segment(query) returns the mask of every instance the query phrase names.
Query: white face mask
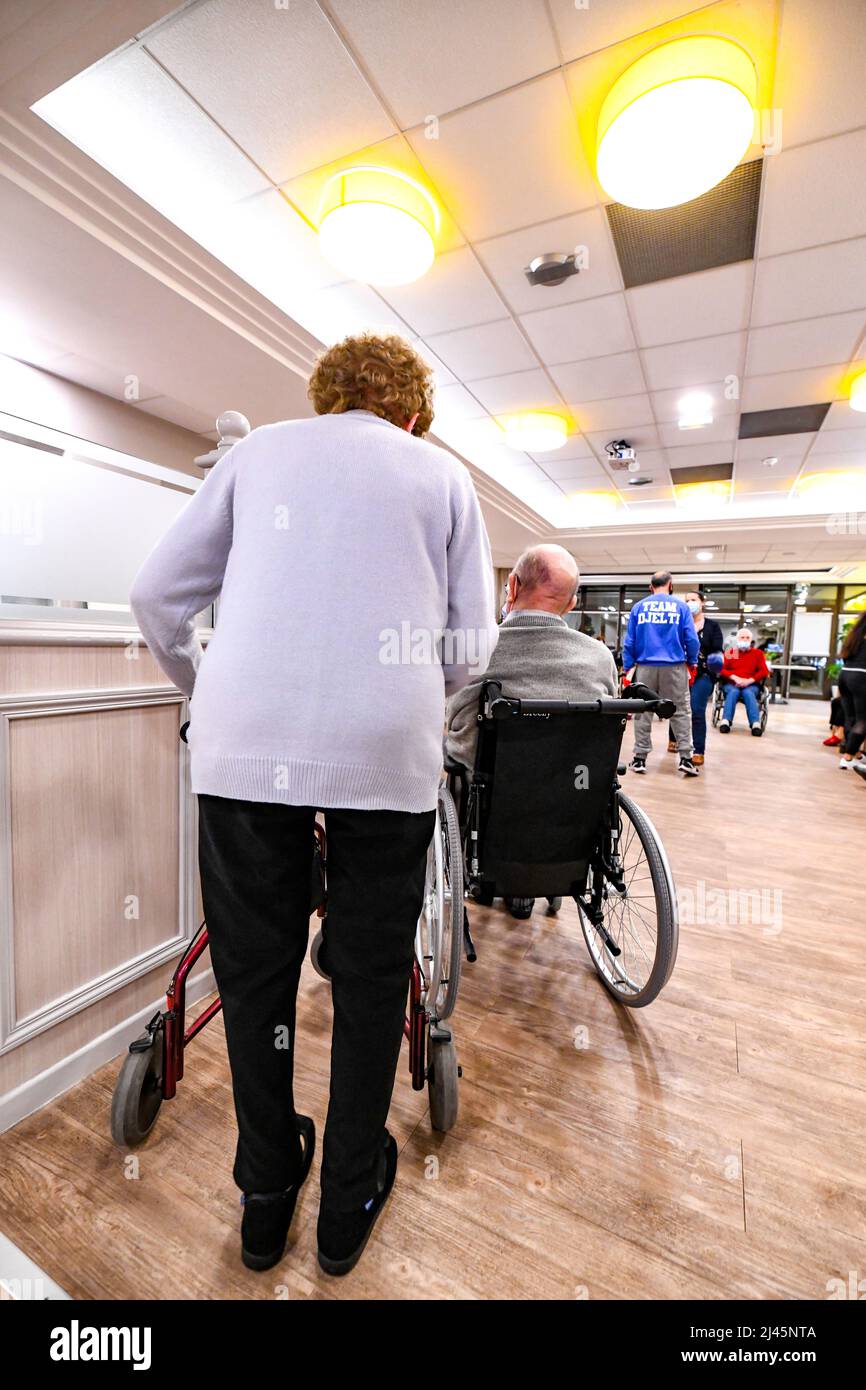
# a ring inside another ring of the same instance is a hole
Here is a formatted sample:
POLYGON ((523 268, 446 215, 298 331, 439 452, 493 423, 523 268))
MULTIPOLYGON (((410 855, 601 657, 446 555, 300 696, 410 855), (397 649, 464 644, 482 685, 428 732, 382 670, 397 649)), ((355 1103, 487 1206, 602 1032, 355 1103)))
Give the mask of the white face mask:
POLYGON ((747 638, 737 638, 737 645, 739 649, 744 651, 750 649, 751 645, 751 640, 747 638))
POLYGON ((686 604, 693 615, 697 615, 701 610, 701 605, 699 601, 695 600, 691 600, 686 604))

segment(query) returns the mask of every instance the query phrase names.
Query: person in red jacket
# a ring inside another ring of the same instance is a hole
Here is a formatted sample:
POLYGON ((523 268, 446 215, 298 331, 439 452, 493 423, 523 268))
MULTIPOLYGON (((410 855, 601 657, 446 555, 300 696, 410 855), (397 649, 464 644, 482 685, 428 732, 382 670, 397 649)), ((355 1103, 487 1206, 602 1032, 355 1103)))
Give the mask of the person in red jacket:
POLYGON ((736 633, 736 647, 726 650, 721 675, 725 688, 723 715, 719 725, 720 732, 729 734, 737 703, 741 700, 745 706, 753 737, 760 737, 762 733, 757 683, 770 675, 764 652, 755 647, 753 636, 748 628, 743 627, 736 633))

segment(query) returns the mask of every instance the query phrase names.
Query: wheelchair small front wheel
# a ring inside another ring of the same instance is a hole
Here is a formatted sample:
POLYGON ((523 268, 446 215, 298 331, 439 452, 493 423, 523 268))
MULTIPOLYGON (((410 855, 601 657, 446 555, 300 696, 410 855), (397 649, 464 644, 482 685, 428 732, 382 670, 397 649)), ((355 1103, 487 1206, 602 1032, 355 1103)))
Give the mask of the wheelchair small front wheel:
POLYGON ((676 959, 678 940, 676 892, 667 858, 657 832, 646 814, 630 798, 618 793, 619 829, 618 851, 622 873, 614 883, 598 863, 592 867, 601 920, 593 920, 589 910, 593 898, 588 893, 586 901, 578 899, 581 926, 595 969, 609 991, 619 1000, 631 1007, 641 1007, 653 1002, 669 978, 676 959))
POLYGON ((454 1041, 451 1036, 437 1036, 431 1028, 429 1047, 428 1093, 432 1129, 441 1132, 448 1132, 456 1123, 459 1103, 458 1092, 459 1069, 454 1041))
POLYGON ((111 1132, 113 1140, 122 1147, 133 1147, 143 1142, 154 1126, 163 1098, 163 1031, 161 1027, 152 1033, 149 1047, 129 1052, 124 1060, 113 1094, 111 1112, 111 1132))

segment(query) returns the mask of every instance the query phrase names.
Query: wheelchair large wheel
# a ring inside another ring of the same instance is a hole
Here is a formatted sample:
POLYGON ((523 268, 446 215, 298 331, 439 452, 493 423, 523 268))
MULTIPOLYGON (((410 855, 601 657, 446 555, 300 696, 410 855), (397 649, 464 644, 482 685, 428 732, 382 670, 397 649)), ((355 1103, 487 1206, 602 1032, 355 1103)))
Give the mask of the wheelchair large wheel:
POLYGON ((760 711, 760 727, 762 734, 766 730, 768 719, 768 699, 764 698, 761 702, 760 711))
POLYGON ((436 822, 432 841, 428 850, 424 900, 416 934, 416 952, 424 983, 422 1001, 429 1016, 437 1020, 446 1020, 455 1006, 459 982, 463 948, 463 877, 461 837, 455 803, 444 783, 439 789, 436 822))
POLYGON ((712 726, 717 728, 721 720, 723 708, 723 701, 716 697, 715 691, 719 688, 715 686, 714 691, 712 710, 712 726))
POLYGON ((643 1007, 656 998, 670 976, 676 958, 678 939, 676 895, 672 875, 659 836, 646 814, 628 798, 619 794, 620 833, 618 850, 622 873, 617 884, 598 863, 590 872, 600 877, 602 923, 594 924, 583 902, 579 901, 581 926, 594 965, 605 986, 617 999, 631 1007, 643 1007))

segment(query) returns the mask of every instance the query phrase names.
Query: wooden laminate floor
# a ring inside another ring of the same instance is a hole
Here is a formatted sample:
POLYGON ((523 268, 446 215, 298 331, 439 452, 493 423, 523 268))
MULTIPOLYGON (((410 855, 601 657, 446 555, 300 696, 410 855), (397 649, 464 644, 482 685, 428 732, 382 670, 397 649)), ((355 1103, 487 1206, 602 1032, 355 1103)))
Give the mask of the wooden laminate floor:
MULTIPOLYGON (((711 731, 708 763, 700 781, 681 782, 657 724, 649 773, 624 780, 662 835, 680 889, 693 889, 697 920, 682 923, 678 964, 662 996, 646 1010, 628 1011, 610 999, 590 968, 573 905, 519 924, 496 908, 472 910, 479 960, 466 970, 454 1024, 463 1070, 460 1122, 447 1137, 431 1132, 424 1094, 412 1093, 402 1057, 391 1120, 402 1154, 395 1193, 357 1270, 340 1282, 319 1273, 315 1252, 318 1164, 301 1197, 290 1246, 281 1265, 266 1274, 251 1274, 239 1263, 239 1200, 230 1176, 234 1128, 222 1025, 214 1022, 190 1048, 187 1076, 132 1166, 108 1138, 114 1062, 0 1138, 0 1228, 73 1296, 85 1298, 764 1298, 827 1298, 832 1281, 866 1278, 866 915, 863 896, 866 784, 825 748, 826 706, 773 707, 768 735, 758 743, 741 724, 726 738, 711 731), (718 889, 766 890, 761 922, 720 920, 718 889)), ((306 965, 299 1010, 297 1104, 322 1124, 327 1103, 329 990, 306 965)))

